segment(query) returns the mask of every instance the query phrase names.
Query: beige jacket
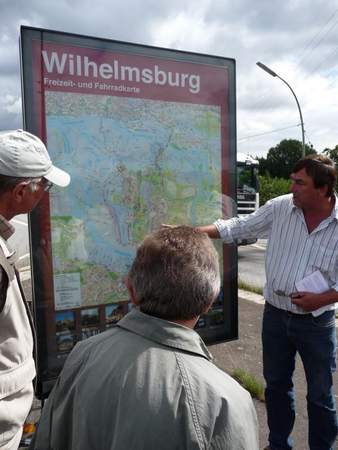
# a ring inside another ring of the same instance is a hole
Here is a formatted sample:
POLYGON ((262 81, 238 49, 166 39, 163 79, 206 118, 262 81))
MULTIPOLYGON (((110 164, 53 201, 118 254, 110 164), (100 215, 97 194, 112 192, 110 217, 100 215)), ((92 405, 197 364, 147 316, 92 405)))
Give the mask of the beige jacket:
POLYGON ((8 277, 8 285, 6 302, 0 316, 0 450, 14 450, 18 448, 22 432, 22 426, 29 412, 32 403, 33 395, 32 381, 35 376, 35 366, 33 356, 33 336, 25 304, 21 294, 14 267, 15 253, 10 251, 5 240, 0 237, 0 265, 8 277))

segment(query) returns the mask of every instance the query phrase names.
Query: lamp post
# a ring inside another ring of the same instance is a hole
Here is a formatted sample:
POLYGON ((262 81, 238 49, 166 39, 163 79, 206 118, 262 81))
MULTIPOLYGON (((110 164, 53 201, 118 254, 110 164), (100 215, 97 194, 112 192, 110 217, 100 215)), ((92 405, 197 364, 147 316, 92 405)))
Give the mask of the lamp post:
POLYGON ((256 62, 257 66, 259 67, 270 75, 278 78, 284 83, 286 84, 291 91, 296 101, 300 117, 302 133, 302 156, 304 159, 305 155, 305 139, 304 124, 301 109, 297 98, 295 93, 289 84, 282 78, 276 73, 268 67, 262 63, 260 62, 256 62))

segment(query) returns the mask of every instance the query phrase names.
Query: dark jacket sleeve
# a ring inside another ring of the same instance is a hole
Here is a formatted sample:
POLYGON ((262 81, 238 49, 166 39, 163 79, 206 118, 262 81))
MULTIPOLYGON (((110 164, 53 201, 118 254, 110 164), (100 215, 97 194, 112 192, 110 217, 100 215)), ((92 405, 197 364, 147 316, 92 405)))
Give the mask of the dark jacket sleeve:
POLYGON ((4 307, 6 302, 8 285, 9 283, 7 274, 4 269, 0 266, 0 313, 1 313, 4 307))

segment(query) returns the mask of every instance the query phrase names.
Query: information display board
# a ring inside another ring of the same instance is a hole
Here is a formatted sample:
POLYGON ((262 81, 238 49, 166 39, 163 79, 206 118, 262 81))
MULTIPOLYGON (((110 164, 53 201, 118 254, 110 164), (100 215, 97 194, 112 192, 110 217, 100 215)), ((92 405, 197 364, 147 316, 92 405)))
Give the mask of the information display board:
MULTIPOLYGON (((235 198, 236 125, 235 112, 235 60, 25 27, 21 28, 21 60, 25 129, 38 135, 45 142, 54 163, 70 173, 72 178, 70 186, 64 189, 53 188, 30 216, 34 310, 38 341, 38 396, 43 397, 47 395, 74 344, 111 327, 132 308, 124 282, 138 245, 147 233, 158 228, 162 223, 179 224, 207 224, 222 216, 225 199, 235 198)), ((222 292, 207 316, 201 318, 196 328, 207 343, 237 338, 237 248, 216 242, 219 252, 223 278, 222 292)))

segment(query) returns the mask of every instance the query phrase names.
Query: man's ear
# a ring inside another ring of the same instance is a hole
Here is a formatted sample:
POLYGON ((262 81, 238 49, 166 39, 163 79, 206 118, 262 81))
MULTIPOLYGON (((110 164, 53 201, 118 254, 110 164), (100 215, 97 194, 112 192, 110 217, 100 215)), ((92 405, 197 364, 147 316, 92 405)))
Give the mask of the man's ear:
POLYGON ((28 186, 26 182, 21 182, 17 184, 11 192, 13 199, 18 203, 22 203, 22 202, 24 198, 27 187, 28 186))
POLYGON ((213 299, 205 309, 202 314, 207 314, 211 308, 213 303, 214 303, 215 299, 214 300, 213 299))
POLYGON ((125 283, 125 284, 128 290, 130 298, 132 303, 137 306, 138 304, 136 298, 136 293, 134 288, 129 278, 127 277, 126 276, 125 283))
POLYGON ((327 186, 326 184, 318 188, 317 189, 320 196, 321 197, 325 197, 327 196, 328 188, 328 184, 327 186))

